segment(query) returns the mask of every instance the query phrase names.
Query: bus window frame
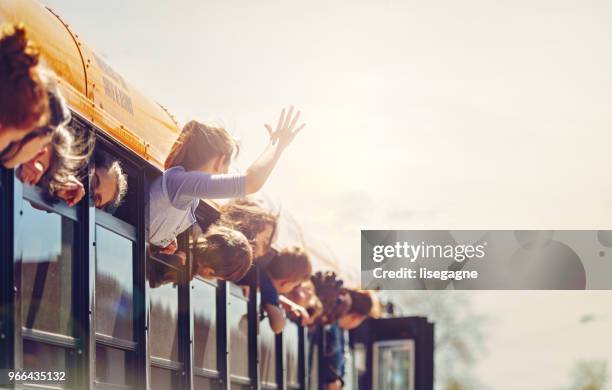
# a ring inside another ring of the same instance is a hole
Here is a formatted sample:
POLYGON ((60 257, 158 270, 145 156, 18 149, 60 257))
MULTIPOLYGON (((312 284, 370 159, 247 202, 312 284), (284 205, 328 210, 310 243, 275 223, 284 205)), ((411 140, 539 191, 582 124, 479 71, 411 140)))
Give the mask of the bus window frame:
MULTIPOLYGON (((136 342, 137 329, 134 325, 134 321, 136 317, 135 302, 140 294, 135 287, 133 280, 132 301, 132 306, 133 340, 129 340, 108 335, 95 331, 94 334, 95 343, 93 353, 96 354, 96 349, 97 345, 104 347, 111 348, 126 353, 127 364, 131 366, 130 369, 134 369, 133 365, 136 360, 136 355, 138 348, 138 342, 136 342)), ((117 218, 101 209, 94 208, 95 224, 93 235, 96 240, 97 228, 98 226, 112 233, 128 240, 132 243, 132 261, 134 264, 135 255, 138 244, 138 235, 136 227, 128 223, 117 218)), ((115 387, 120 385, 98 381, 94 370, 93 379, 96 389, 100 387, 115 387)), ((128 381, 135 383, 135 378, 132 370, 128 370, 126 377, 128 381)), ((97 314, 97 307, 95 301, 92 320, 95 329, 95 318, 97 314)), ((94 280, 97 275, 97 263, 94 272, 94 280)), ((132 272, 134 279, 135 267, 133 263, 132 272)), ((134 384, 124 387, 127 388, 132 388, 134 384)), ((94 260, 97 262, 97 253, 94 260)), ((95 283, 94 285, 94 297, 95 295, 95 283)), ((96 366, 94 356, 94 368, 96 366)))
MULTIPOLYGON (((80 240, 82 232, 86 222, 82 215, 83 204, 79 205, 72 209, 61 202, 53 204, 47 203, 42 195, 42 189, 21 183, 16 177, 13 170, 5 170, 6 177, 2 187, 12 188, 12 204, 4 205, 13 210, 12 224, 9 229, 12 237, 12 256, 4 259, 3 263, 12 266, 12 277, 13 285, 12 290, 14 294, 12 303, 13 313, 12 323, 13 333, 7 336, 12 346, 7 353, 12 349, 12 369, 24 370, 24 359, 23 346, 25 341, 31 342, 46 346, 62 348, 66 354, 66 371, 80 372, 81 360, 86 334, 80 331, 81 316, 80 277, 82 268, 79 260, 83 255, 84 246, 80 240), (21 219, 24 213, 23 208, 24 202, 34 203, 45 211, 68 219, 74 224, 72 240, 71 288, 70 305, 73 316, 72 326, 68 335, 38 330, 24 327, 22 321, 22 277, 21 268, 24 244, 21 239, 21 219)), ((79 385, 82 378, 78 375, 66 375, 66 381, 64 385, 71 388, 79 385)), ((6 241, 1 245, 10 243, 6 241)))
MULTIPOLYGON (((154 170, 150 164, 102 131, 89 121, 85 120, 77 114, 83 126, 95 132, 96 140, 94 152, 100 150, 119 159, 124 167, 128 166, 136 184, 135 188, 128 188, 128 191, 135 191, 136 223, 132 225, 102 210, 96 208, 89 198, 87 212, 89 219, 88 239, 90 245, 89 266, 92 271, 88 273, 89 285, 89 313, 95 313, 95 289, 96 267, 95 240, 96 224, 133 242, 133 251, 132 255, 133 265, 133 316, 132 320, 133 332, 133 341, 117 340, 111 337, 101 337, 95 331, 95 317, 90 315, 88 325, 90 338, 88 348, 89 356, 88 360, 89 370, 88 375, 89 388, 117 386, 95 381, 96 349, 96 342, 103 346, 116 348, 133 354, 131 364, 134 369, 128 375, 131 381, 132 389, 149 388, 150 384, 149 368, 151 364, 149 337, 149 291, 146 282, 146 195, 148 187, 147 178, 147 173, 154 170)), ((94 158, 90 162, 89 170, 93 170, 94 158)), ((91 191, 88 184, 88 199, 91 191)))

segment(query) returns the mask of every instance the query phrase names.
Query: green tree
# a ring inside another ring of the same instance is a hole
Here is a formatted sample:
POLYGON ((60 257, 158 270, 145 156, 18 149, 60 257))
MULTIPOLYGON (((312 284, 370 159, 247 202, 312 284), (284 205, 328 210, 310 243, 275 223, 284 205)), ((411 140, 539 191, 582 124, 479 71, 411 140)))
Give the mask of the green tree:
POLYGON ((606 390, 609 377, 607 367, 607 362, 604 360, 583 360, 577 362, 571 372, 572 384, 569 388, 569 390, 606 390))

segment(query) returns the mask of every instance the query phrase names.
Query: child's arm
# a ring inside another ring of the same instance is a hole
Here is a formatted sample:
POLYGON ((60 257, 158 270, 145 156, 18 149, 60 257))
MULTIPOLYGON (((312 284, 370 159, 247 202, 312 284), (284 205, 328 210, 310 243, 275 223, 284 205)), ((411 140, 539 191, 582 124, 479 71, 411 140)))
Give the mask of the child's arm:
POLYGON ((296 127, 300 114, 299 110, 294 118, 292 115, 293 107, 291 107, 285 118, 285 109, 282 110, 275 132, 273 131, 271 125, 265 124, 270 136, 270 142, 268 146, 255 162, 251 164, 247 171, 245 181, 245 190, 246 194, 251 194, 260 190, 267 180, 285 148, 291 143, 294 138, 303 128, 305 124, 296 127))
POLYGON ((35 157, 19 166, 17 170, 17 178, 25 184, 36 185, 49 168, 51 152, 49 146, 46 146, 37 153, 35 157))
POLYGON ((299 112, 293 117, 291 108, 286 118, 283 109, 276 131, 272 131, 270 126, 266 125, 270 134, 270 142, 268 146, 255 162, 247 170, 246 175, 226 174, 213 174, 197 171, 187 171, 177 168, 166 171, 167 188, 170 199, 174 202, 190 202, 193 198, 216 199, 233 198, 240 197, 257 192, 266 182, 282 153, 301 129, 306 125, 303 124, 296 128, 299 112))
POLYGON ((282 295, 279 296, 279 301, 286 311, 287 311, 293 315, 292 319, 299 318, 301 325, 305 325, 308 321, 310 319, 310 315, 308 313, 305 308, 297 304, 286 297, 282 295))
POLYGON ((271 329, 276 334, 280 334, 283 330, 285 326, 285 318, 283 310, 279 307, 275 305, 268 303, 264 305, 264 310, 266 311, 271 329))
POLYGON ((168 195, 173 203, 190 202, 193 198, 216 199, 220 199, 241 197, 245 195, 245 189, 244 187, 245 179, 244 175, 232 174, 213 174, 197 171, 186 171, 181 168, 172 168, 164 174, 166 179, 168 195))

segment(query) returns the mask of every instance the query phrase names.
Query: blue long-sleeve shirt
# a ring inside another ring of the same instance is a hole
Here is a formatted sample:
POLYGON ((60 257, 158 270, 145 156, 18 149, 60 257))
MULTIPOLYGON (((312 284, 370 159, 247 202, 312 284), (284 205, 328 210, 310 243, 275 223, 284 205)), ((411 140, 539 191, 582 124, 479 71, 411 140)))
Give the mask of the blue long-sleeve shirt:
POLYGON ((169 169, 152 183, 150 191, 149 208, 149 242, 160 247, 166 247, 180 234, 196 222, 195 212, 200 199, 213 199, 241 197, 245 195, 245 176, 238 174, 210 174, 197 171, 186 171, 181 165, 169 169))

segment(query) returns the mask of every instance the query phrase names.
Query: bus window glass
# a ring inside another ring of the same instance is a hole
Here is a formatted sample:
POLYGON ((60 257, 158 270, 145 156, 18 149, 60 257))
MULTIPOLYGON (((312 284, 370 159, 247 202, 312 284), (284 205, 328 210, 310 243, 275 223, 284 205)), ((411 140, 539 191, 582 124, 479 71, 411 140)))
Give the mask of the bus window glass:
POLYGON ((28 340, 23 340, 23 359, 24 369, 28 371, 61 371, 66 372, 68 352, 62 348, 28 340))
POLYGON ((96 233, 96 332, 109 336, 129 340, 133 340, 133 327, 132 323, 133 317, 133 245, 131 241, 97 225, 96 233))
POLYGON ((96 370, 95 377, 97 382, 110 383, 116 385, 128 385, 129 366, 129 352, 124 351, 117 349, 96 344, 96 370))
POLYGON ((261 378, 264 383, 271 384, 276 383, 276 368, 275 359, 276 355, 275 350, 275 336, 269 324, 267 319, 260 323, 260 344, 259 342, 260 350, 261 378))
POLYGON ((215 286, 196 278, 192 282, 192 302, 194 321, 194 366, 211 370, 217 370, 217 360, 216 305, 216 290, 215 286))
POLYGON ((151 379, 150 390, 170 390, 179 388, 178 379, 178 374, 174 371, 169 370, 156 367, 151 367, 151 379))
POLYGON ((247 301, 242 297, 236 296, 233 292, 229 297, 227 316, 228 327, 230 334, 229 338, 230 346, 230 374, 244 378, 249 378, 248 363, 248 324, 247 309, 248 311, 247 301))
POLYGON ((309 348, 310 346, 309 361, 309 370, 308 374, 309 378, 310 389, 319 389, 319 369, 318 371, 319 363, 319 347, 316 338, 312 337, 310 340, 309 348))
POLYGON ((198 376, 194 376, 194 389, 197 390, 208 390, 214 388, 213 384, 214 384, 215 380, 211 380, 211 379, 198 376))
POLYGON ((22 262, 21 266, 22 304, 22 325, 27 328, 66 335, 71 335, 72 281, 74 222, 57 214, 35 209, 25 200, 23 206, 23 219, 21 224, 22 262))
MULTIPOLYGON (((159 286, 160 287, 150 289, 150 300, 151 304, 150 311, 150 329, 151 355, 161 358, 173 361, 178 361, 178 285, 170 283, 159 286)), ((159 264, 165 270, 170 270, 170 267, 159 264)))
POLYGON ((285 361, 286 363, 286 372, 287 382, 289 387, 299 387, 298 372, 298 347, 299 339, 298 326, 296 323, 288 321, 283 332, 284 342, 284 347, 286 355, 285 361))

